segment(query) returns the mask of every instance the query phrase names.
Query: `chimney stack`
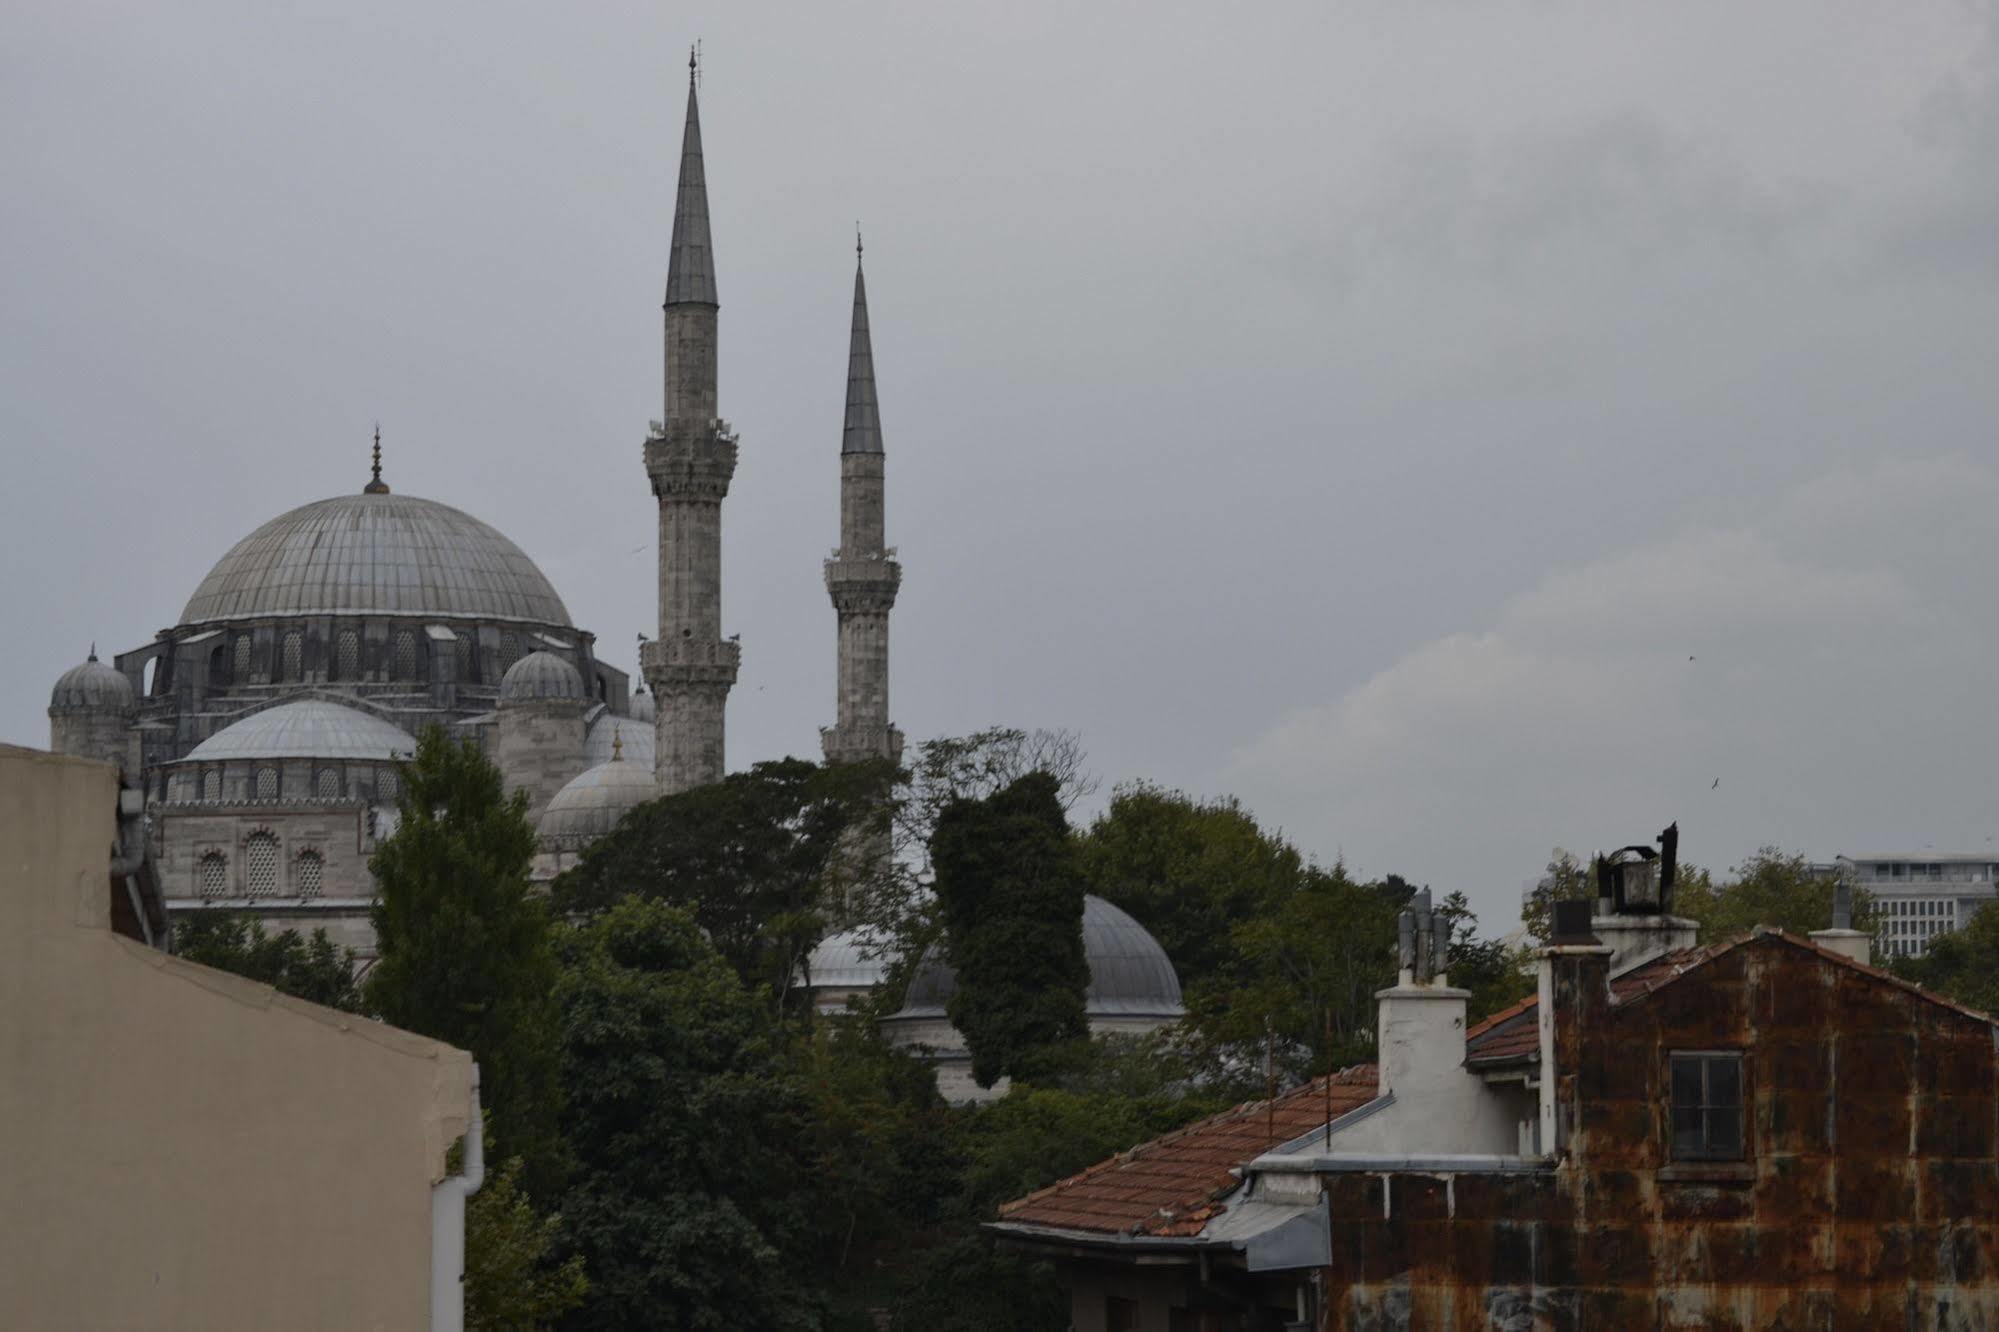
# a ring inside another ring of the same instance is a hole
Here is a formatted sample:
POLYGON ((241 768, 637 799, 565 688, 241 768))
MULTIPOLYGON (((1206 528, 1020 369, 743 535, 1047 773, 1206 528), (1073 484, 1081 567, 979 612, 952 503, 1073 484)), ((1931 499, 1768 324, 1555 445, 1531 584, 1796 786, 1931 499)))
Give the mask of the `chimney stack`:
POLYGON ((1871 963, 1871 937, 1852 928, 1852 882, 1843 870, 1835 880, 1832 927, 1811 932, 1810 938, 1821 947, 1863 964, 1871 963))

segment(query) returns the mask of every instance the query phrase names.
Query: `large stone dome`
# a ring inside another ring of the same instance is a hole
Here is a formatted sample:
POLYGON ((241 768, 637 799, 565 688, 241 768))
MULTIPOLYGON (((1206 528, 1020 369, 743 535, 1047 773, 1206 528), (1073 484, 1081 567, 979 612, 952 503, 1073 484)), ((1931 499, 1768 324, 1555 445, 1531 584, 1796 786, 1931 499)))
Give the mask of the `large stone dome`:
MULTIPOLYGON (((1137 1018, 1171 1020, 1184 1016, 1181 988, 1175 971, 1163 948, 1132 916, 1101 898, 1091 895, 1085 897, 1082 934, 1090 975, 1085 1004, 1088 1018, 1137 1018)), ((933 947, 920 962, 896 1019, 942 1018, 948 999, 955 990, 955 976, 940 947, 933 947)))
POLYGON ((264 524, 230 549, 205 577, 182 613, 182 624, 321 614, 348 614, 462 618, 569 626, 567 609, 547 579, 519 547, 491 526, 443 503, 402 495, 378 493, 341 496, 302 506, 264 524))

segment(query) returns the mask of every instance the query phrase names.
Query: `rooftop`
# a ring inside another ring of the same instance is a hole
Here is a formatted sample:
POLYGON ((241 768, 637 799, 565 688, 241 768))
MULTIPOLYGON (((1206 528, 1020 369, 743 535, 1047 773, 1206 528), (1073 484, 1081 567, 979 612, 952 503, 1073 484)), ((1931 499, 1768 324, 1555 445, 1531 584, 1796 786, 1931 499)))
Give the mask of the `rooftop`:
POLYGON ((1219 1199, 1238 1185, 1242 1168, 1260 1155, 1328 1123, 1328 1108, 1334 1118, 1375 1099, 1377 1079, 1374 1065, 1361 1065, 1310 1081, 1271 1100, 1247 1103, 1140 1145, 1059 1182, 1000 1207, 1001 1223, 1123 1236, 1183 1237, 1197 1234, 1227 1208, 1219 1199))

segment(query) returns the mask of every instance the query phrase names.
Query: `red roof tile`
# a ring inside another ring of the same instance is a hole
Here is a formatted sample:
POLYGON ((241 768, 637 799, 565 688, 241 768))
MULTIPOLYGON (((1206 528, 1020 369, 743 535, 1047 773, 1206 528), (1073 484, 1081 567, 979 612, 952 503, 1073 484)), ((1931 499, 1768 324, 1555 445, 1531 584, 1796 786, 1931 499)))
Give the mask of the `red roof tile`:
POLYGON ((1247 1103, 1138 1146, 1000 1208, 1001 1221, 1013 1223, 1110 1234, 1181 1236, 1194 1235, 1225 1206, 1214 1200, 1237 1185, 1237 1171, 1261 1153, 1325 1125, 1328 1102, 1335 1118, 1375 1098, 1376 1068, 1361 1065, 1312 1081, 1269 1101, 1247 1103))

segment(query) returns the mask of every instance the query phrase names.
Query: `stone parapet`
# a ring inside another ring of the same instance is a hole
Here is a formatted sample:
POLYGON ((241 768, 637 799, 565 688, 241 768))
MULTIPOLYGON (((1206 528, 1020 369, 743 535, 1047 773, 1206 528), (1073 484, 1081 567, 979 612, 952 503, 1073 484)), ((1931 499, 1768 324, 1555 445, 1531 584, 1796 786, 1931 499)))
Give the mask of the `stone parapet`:
POLYGON ((820 731, 824 756, 829 764, 862 762, 882 758, 900 763, 904 745, 904 736, 897 727, 854 724, 845 726, 822 727, 820 731))
POLYGON ((892 559, 853 559, 837 557, 825 561, 824 570, 825 581, 835 609, 840 612, 887 612, 893 608, 899 589, 901 573, 900 563, 892 559))
POLYGON ((683 639, 674 641, 647 641, 640 646, 640 671, 656 696, 705 685, 725 689, 733 685, 738 675, 740 660, 740 645, 733 640, 712 640, 704 642, 683 639))
POLYGON ((723 420, 715 419, 699 423, 681 420, 668 421, 644 443, 644 462, 655 496, 663 501, 680 500, 718 503, 727 495, 738 458, 737 436, 723 420))

